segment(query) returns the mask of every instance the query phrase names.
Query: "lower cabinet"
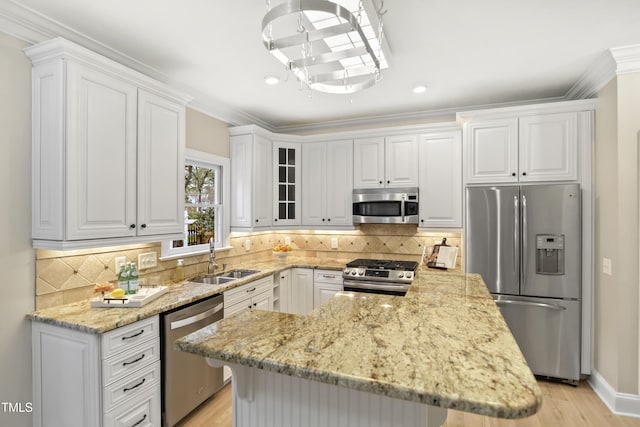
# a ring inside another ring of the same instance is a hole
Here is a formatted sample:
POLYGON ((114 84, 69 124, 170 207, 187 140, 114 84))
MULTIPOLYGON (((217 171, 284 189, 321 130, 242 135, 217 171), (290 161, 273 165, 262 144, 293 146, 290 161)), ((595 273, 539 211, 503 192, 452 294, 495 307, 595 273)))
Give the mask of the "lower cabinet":
POLYGON ((314 270, 314 309, 320 306, 321 304, 330 299, 338 292, 343 291, 343 279, 340 271, 330 270, 314 270))
POLYGON ((291 268, 291 275, 290 302, 288 312, 294 314, 306 314, 313 310, 313 269, 301 268, 291 268))
POLYGON ((34 395, 34 426, 60 426, 71 427, 98 426, 161 425, 160 341, 158 315, 99 335, 38 322, 32 323, 34 395))
POLYGON ((230 290, 224 293, 224 318, 243 310, 253 308, 255 309, 272 310, 274 306, 274 283, 273 276, 269 276, 264 278, 257 280, 230 290))

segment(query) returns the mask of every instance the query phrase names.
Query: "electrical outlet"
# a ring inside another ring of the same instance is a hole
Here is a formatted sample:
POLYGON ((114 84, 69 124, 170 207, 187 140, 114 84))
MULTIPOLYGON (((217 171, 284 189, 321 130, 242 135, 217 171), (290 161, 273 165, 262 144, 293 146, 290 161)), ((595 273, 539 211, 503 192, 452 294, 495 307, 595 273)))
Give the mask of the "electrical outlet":
POLYGON ((115 274, 117 275, 120 271, 121 267, 126 264, 127 261, 125 256, 120 256, 122 257, 117 257, 114 259, 115 267, 115 274))
POLYGON ((250 251, 251 247, 251 240, 247 239, 244 243, 245 251, 250 251))
POLYGON ((331 249, 338 249, 338 238, 331 238, 331 249))
POLYGON ((289 245, 291 244, 291 237, 287 236, 284 239, 284 244, 289 245))
POLYGON ((138 269, 140 270, 145 269, 152 268, 157 266, 157 252, 149 252, 147 253, 143 253, 138 255, 138 269))
POLYGON ((602 263, 602 273, 610 276, 612 275, 612 268, 611 259, 604 257, 603 256, 602 263))

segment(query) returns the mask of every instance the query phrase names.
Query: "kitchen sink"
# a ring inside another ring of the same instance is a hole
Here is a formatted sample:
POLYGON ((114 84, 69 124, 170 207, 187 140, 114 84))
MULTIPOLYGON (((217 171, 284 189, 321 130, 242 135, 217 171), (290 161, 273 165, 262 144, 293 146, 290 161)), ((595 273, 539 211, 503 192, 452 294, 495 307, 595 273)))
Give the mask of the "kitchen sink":
POLYGON ((208 284, 217 285, 221 285, 237 279, 233 277, 213 276, 203 276, 205 277, 200 277, 192 279, 191 281, 194 282, 208 284))
POLYGON ((236 270, 232 270, 225 272, 219 274, 219 277, 224 278, 228 278, 237 279, 246 277, 260 272, 259 270, 239 269, 234 269, 236 270))

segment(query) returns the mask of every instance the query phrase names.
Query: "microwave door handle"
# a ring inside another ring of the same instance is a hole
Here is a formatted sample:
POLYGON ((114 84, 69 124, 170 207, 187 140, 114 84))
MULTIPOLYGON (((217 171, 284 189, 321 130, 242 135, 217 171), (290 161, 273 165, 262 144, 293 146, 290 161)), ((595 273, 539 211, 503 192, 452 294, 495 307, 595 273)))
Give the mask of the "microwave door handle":
POLYGON ((404 223, 405 223, 405 202, 404 195, 401 201, 400 211, 401 217, 401 222, 404 223))

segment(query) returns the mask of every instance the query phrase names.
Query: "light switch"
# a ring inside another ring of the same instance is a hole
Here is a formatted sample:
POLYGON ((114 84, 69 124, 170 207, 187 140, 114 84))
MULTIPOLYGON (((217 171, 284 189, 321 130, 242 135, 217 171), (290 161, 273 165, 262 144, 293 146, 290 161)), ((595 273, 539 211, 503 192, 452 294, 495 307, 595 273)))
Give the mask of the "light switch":
POLYGON ((611 261, 609 258, 603 257, 602 262, 602 273, 610 276, 612 275, 612 266, 611 261))
POLYGON ((291 244, 291 237, 287 236, 284 239, 284 244, 289 245, 291 244))
POLYGON ((157 266, 157 256, 156 252, 149 252, 147 253, 143 253, 138 255, 138 269, 145 269, 152 268, 157 266))
POLYGON ((118 275, 122 266, 126 264, 127 260, 125 256, 119 256, 121 257, 116 257, 114 261, 115 267, 115 274, 118 275))
POLYGON ((338 238, 331 238, 331 249, 338 249, 338 238))
POLYGON ((244 243, 245 249, 245 251, 250 251, 251 247, 251 240, 247 239, 247 241, 246 239, 244 243))

